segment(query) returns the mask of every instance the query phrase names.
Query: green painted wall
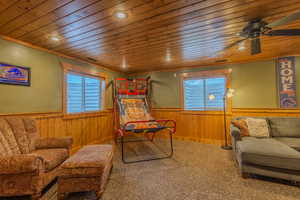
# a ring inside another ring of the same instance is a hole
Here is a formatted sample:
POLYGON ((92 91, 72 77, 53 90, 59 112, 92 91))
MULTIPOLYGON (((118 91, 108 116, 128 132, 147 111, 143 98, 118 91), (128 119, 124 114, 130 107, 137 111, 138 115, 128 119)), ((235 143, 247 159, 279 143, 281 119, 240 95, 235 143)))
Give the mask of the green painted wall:
MULTIPOLYGON (((274 108, 278 107, 277 100, 276 72, 275 61, 266 61, 262 62, 258 62, 238 65, 229 66, 232 68, 232 88, 234 88, 236 92, 232 100, 233 106, 235 108, 274 108)), ((300 90, 300 84, 299 87, 300 90)))
MULTIPOLYGON (((62 80, 63 76, 63 72, 60 63, 62 61, 72 63, 87 68, 92 68, 96 71, 105 71, 87 64, 77 62, 69 59, 65 59, 49 53, 31 48, 8 41, 0 39, 0 62, 22 66, 31 67, 31 87, 8 85, 0 84, 0 113, 17 113, 62 111, 62 90, 63 84, 62 80)), ((112 108, 111 92, 110 88, 106 97, 106 108, 112 108)), ((106 72, 109 76, 109 79, 125 75, 106 70, 106 72)))
MULTIPOLYGON (((12 113, 41 112, 62 111, 62 77, 63 72, 59 62, 67 62, 97 71, 105 71, 109 76, 110 80, 116 77, 125 77, 125 75, 107 70, 102 70, 90 65, 72 60, 59 57, 46 52, 23 46, 15 43, 0 39, 0 62, 30 67, 32 78, 30 87, 8 85, 0 84, 0 113, 12 113)), ((208 70, 224 68, 232 68, 232 87, 236 91, 233 100, 233 107, 238 108, 278 108, 278 101, 276 87, 275 60, 256 62, 245 64, 230 65, 225 67, 195 68, 188 70, 173 72, 150 72, 153 82, 153 106, 157 108, 174 108, 179 107, 179 74, 184 72, 208 70)), ((297 85, 298 91, 300 91, 300 56, 296 60, 297 85)), ((106 94, 106 108, 112 108, 111 87, 106 94)), ((298 101, 300 101, 300 92, 298 92, 298 101)))
MULTIPOLYGON (((153 92, 152 97, 153 107, 158 108, 176 108, 180 107, 179 96, 179 77, 180 73, 187 72, 219 69, 226 68, 232 68, 232 86, 235 90, 235 95, 232 100, 233 100, 233 108, 278 108, 278 101, 276 85, 275 60, 270 60, 268 61, 255 62, 244 64, 229 65, 223 67, 195 68, 188 70, 173 72, 152 72, 147 75, 151 75, 153 82, 153 92)), ((296 57, 296 70, 297 84, 298 92, 300 89, 300 57, 296 57)), ((300 101, 300 91, 297 95, 298 101, 300 101)))

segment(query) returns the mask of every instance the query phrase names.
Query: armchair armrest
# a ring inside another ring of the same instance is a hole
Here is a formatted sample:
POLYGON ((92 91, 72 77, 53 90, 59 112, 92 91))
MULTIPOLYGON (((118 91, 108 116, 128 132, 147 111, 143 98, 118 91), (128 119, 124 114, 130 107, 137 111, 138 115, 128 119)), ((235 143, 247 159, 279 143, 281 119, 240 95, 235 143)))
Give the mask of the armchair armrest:
POLYGON ((35 145, 36 149, 41 149, 58 148, 65 148, 69 150, 71 149, 73 141, 72 137, 65 137, 63 138, 40 138, 36 140, 36 144, 35 145))
POLYGON ((4 175, 5 174, 14 174, 33 173, 39 173, 39 172, 43 167, 43 159, 40 157, 35 155, 27 154, 19 154, 21 155, 7 156, 0 157, 0 174, 4 175))

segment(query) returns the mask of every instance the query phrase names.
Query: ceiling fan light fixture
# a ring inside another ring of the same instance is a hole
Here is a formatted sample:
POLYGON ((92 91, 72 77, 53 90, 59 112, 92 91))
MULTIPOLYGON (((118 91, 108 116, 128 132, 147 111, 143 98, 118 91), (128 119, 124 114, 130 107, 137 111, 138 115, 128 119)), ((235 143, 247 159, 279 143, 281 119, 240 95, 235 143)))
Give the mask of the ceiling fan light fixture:
POLYGON ((245 50, 245 46, 241 46, 237 49, 240 51, 241 51, 245 50))
POLYGON ((243 42, 239 44, 238 50, 241 51, 245 50, 245 42, 243 42))

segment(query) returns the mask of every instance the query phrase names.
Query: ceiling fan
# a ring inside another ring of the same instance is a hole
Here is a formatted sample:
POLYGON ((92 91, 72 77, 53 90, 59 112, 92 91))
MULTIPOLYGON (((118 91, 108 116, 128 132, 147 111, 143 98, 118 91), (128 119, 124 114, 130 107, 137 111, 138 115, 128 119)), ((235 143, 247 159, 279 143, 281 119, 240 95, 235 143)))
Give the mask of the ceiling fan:
POLYGON ((267 23, 261 19, 256 19, 251 21, 243 28, 241 32, 237 34, 239 36, 244 38, 242 39, 237 41, 225 47, 224 49, 228 49, 243 42, 248 39, 252 40, 251 41, 251 54, 253 55, 261 53, 261 42, 260 37, 263 36, 300 36, 300 29, 288 29, 274 30, 272 29, 278 26, 285 25, 296 20, 300 19, 300 11, 289 16, 287 16, 283 18, 272 23, 267 23))

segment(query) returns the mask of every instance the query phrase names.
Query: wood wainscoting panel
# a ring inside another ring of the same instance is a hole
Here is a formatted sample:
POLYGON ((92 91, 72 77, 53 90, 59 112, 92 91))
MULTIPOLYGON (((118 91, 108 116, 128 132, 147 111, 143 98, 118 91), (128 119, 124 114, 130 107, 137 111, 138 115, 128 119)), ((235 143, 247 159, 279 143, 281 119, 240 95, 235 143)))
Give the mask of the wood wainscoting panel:
MULTIPOLYGON (((175 139, 193 141, 211 144, 215 144, 220 145, 224 143, 224 117, 223 112, 215 111, 184 111, 181 109, 173 108, 175 109, 153 109, 153 116, 157 119, 171 119, 176 121, 177 125, 177 130, 174 136, 175 139)), ((231 117, 231 114, 227 113, 227 126, 228 128, 231 117)))
MULTIPOLYGON (((83 146, 89 144, 94 144, 103 143, 108 141, 114 139, 113 126, 113 114, 112 110, 99 113, 90 113, 64 117, 63 113, 57 112, 51 113, 9 114, 0 114, 0 116, 26 116, 35 118, 37 122, 37 126, 41 137, 57 137, 72 136, 74 140, 72 152, 75 152, 83 146)), ((157 109, 153 109, 152 113, 155 119, 168 119, 175 120, 177 124, 177 131, 174 136, 174 139, 194 141, 203 143, 220 145, 224 143, 224 116, 222 111, 185 111, 179 108, 161 108, 157 109)), ((279 109, 237 108, 233 108, 231 112, 226 113, 228 136, 229 139, 229 128, 230 122, 233 117, 244 116, 250 116, 257 117, 261 116, 274 117, 278 116, 283 117, 300 117, 300 109, 279 109)))
POLYGON ((244 116, 252 116, 257 117, 261 116, 270 117, 277 117, 275 116, 282 117, 300 117, 300 109, 289 109, 271 108, 234 108, 232 109, 233 117, 244 116))
POLYGON ((89 144, 94 144, 103 143, 111 140, 114 138, 113 133, 113 114, 112 110, 98 113, 94 113, 82 114, 71 116, 66 117, 61 113, 41 113, 19 114, 0 114, 0 116, 11 117, 23 117, 27 116, 36 119, 37 125, 38 130, 41 137, 58 137, 71 136, 74 140, 73 144, 72 153, 76 152, 79 149, 83 146, 89 144))
MULTIPOLYGON (((224 116, 222 111, 185 111, 179 108, 166 109, 162 108, 152 109, 153 116, 157 119, 171 119, 177 121, 177 131, 174 136, 174 139, 195 141, 203 143, 211 144, 215 144, 219 145, 224 144, 224 116)), ((232 108, 231 113, 230 111, 226 114, 227 126, 227 132, 228 142, 230 142, 230 136, 229 129, 232 118, 241 116, 258 117, 300 117, 300 109, 290 109, 268 108, 261 109, 259 108, 232 108)))

